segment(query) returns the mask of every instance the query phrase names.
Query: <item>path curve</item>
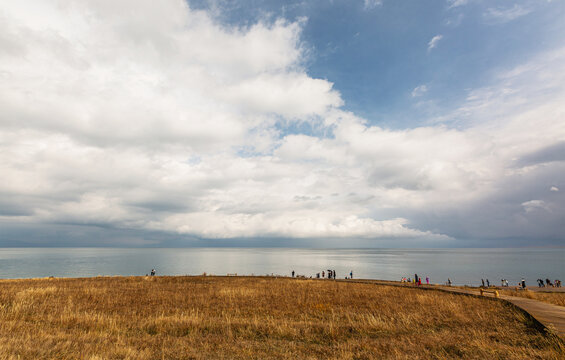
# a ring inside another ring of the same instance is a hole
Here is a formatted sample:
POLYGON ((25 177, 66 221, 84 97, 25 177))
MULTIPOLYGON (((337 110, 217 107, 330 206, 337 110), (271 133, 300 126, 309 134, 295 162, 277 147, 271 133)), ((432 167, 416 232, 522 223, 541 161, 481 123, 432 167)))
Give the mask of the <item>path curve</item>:
POLYGON ((494 299, 508 302, 524 311, 545 327, 548 332, 558 335, 561 339, 565 341, 565 307, 560 306, 526 298, 502 295, 498 299, 491 295, 481 296, 479 290, 464 289, 455 287, 440 286, 434 285, 424 285, 417 287, 410 284, 405 284, 392 281, 370 280, 364 280, 338 280, 345 282, 370 283, 368 284, 395 286, 409 288, 416 288, 424 290, 433 290, 465 295, 480 297, 488 297, 494 299))

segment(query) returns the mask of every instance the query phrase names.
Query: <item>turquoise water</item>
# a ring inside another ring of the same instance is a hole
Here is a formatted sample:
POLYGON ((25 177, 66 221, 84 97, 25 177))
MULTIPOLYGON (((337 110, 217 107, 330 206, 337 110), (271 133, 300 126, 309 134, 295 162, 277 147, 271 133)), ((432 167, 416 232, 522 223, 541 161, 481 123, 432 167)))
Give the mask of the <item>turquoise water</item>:
POLYGON ((491 280, 491 284, 499 285, 502 278, 508 279, 513 286, 524 276, 528 285, 535 285, 536 278, 565 279, 565 248, 554 249, 538 248, 504 249, 299 249, 273 248, 0 248, 0 278, 67 277, 88 277, 102 275, 145 275, 155 268, 158 275, 196 275, 204 273, 219 275, 234 273, 242 275, 289 275, 291 271, 308 276, 330 269, 336 270, 338 278, 343 278, 353 271, 354 278, 365 278, 398 280, 404 276, 411 277, 416 273, 423 278, 430 277, 432 283, 444 283, 449 276, 455 285, 478 285, 482 278, 491 280))

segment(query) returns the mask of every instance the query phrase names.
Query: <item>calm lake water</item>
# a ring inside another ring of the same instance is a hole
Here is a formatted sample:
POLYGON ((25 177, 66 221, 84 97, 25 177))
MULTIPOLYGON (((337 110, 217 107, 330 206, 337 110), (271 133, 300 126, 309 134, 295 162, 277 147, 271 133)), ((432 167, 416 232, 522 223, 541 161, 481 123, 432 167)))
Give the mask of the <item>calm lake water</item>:
POLYGON ((513 249, 315 249, 257 248, 57 248, 0 248, 0 278, 69 277, 88 277, 102 275, 145 275, 155 268, 158 275, 197 275, 203 273, 221 275, 232 273, 243 275, 263 275, 270 274, 289 275, 291 271, 308 276, 330 269, 336 270, 338 277, 343 278, 353 271, 354 278, 364 278, 398 280, 404 276, 412 278, 415 272, 424 278, 428 275, 433 283, 444 283, 449 276, 455 285, 478 285, 482 278, 488 278, 492 284, 500 285, 500 279, 505 278, 514 286, 523 276, 529 285, 535 285, 536 278, 565 279, 565 249, 528 248, 513 249))

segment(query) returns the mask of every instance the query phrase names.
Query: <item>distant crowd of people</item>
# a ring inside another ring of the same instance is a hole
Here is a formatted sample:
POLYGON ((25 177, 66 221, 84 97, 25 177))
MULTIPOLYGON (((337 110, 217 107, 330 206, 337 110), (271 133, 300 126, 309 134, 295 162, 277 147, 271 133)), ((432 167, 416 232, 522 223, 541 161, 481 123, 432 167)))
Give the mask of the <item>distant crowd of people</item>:
MULTIPOLYGON (((332 270, 330 269, 328 270, 319 272, 315 274, 315 278, 319 279, 322 278, 326 278, 326 274, 327 275, 327 279, 337 279, 337 275, 336 270, 332 270)), ((297 275, 294 270, 291 271, 291 275, 294 279, 294 277, 306 277, 302 275, 297 275)), ((346 275, 345 279, 353 279, 353 271, 351 270, 348 278, 346 275)), ((312 278, 312 276, 309 277, 312 278)))
MULTIPOLYGON (((416 274, 414 274, 414 278, 411 279, 410 277, 404 277, 401 279, 401 283, 411 283, 415 285, 420 286, 422 285, 422 278, 420 277, 416 274)), ((430 279, 427 275, 425 278, 425 281, 428 286, 430 283, 430 279)), ((449 282, 451 281, 450 279, 449 282)))
MULTIPOLYGON (((537 279, 538 288, 539 287, 561 287, 561 281, 557 279, 553 282, 548 278, 546 278, 545 281, 542 279, 537 279)), ((525 289, 527 288, 525 279, 523 278, 518 282, 517 287, 519 289, 525 289)), ((481 279, 481 283, 482 287, 490 287, 491 285, 488 279, 481 279)), ((501 287, 509 287, 509 281, 506 279, 501 279, 501 287)))
POLYGON ((561 281, 557 279, 554 280, 554 282, 550 282, 552 281, 548 278, 546 278, 545 281, 545 283, 543 279, 537 279, 538 287, 542 288, 543 287, 555 287, 560 288, 561 286, 561 281))

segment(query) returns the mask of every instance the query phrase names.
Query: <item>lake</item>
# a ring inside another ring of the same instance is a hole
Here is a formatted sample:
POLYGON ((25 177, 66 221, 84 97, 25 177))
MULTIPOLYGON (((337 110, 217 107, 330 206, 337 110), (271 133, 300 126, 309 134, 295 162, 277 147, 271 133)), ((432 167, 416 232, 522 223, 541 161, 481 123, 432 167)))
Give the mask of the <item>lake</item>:
POLYGON ((232 274, 247 275, 290 275, 291 270, 308 277, 329 269, 336 270, 338 278, 343 278, 353 271, 354 278, 400 280, 403 276, 413 277, 415 273, 424 278, 429 275, 432 283, 445 283, 448 277, 457 285, 479 285, 482 278, 491 280, 491 284, 499 285, 502 278, 508 279, 513 286, 524 276, 529 286, 534 286, 536 278, 565 279, 565 248, 473 249, 300 249, 278 248, 0 248, 0 278, 81 277, 124 275, 145 275, 155 268, 158 275, 198 275, 204 273, 218 275, 232 274))

